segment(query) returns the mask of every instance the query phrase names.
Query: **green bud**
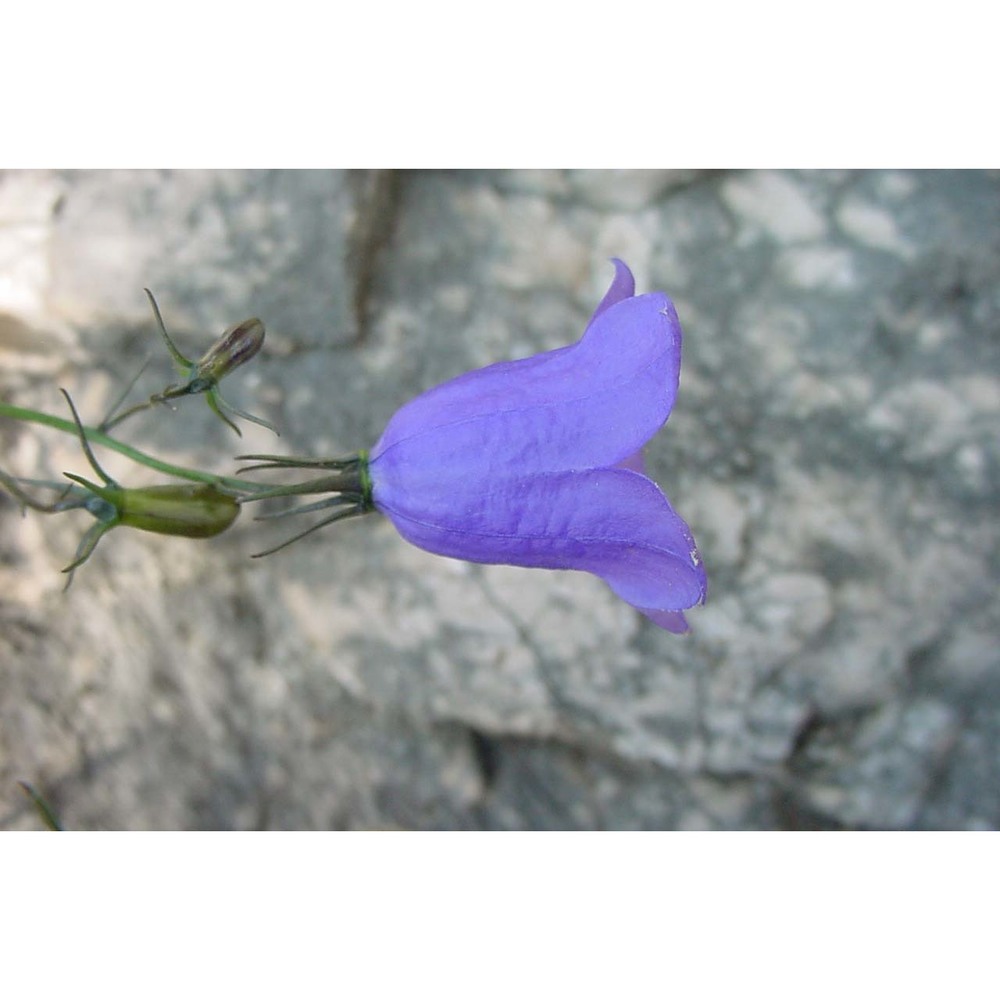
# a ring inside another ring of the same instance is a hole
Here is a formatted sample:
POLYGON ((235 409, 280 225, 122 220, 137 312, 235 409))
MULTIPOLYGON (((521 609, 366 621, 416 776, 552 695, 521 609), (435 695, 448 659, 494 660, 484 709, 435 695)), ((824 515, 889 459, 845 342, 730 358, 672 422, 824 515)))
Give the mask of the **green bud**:
MULTIPOLYGON (((89 463, 101 480, 101 485, 74 474, 64 473, 76 485, 72 505, 84 507, 98 519, 81 541, 74 560, 63 571, 70 574, 87 560, 104 534, 119 525, 156 533, 191 538, 211 538, 226 530, 239 515, 240 505, 236 498, 214 483, 170 484, 131 488, 122 487, 101 468, 89 445, 82 423, 69 395, 63 390, 74 419, 80 444, 89 463)), ((59 506, 68 509, 66 501, 59 506)))
POLYGON ((222 533, 234 522, 240 511, 240 505, 234 497, 209 484, 168 484, 119 490, 119 524, 155 533, 194 538, 210 538, 222 533))

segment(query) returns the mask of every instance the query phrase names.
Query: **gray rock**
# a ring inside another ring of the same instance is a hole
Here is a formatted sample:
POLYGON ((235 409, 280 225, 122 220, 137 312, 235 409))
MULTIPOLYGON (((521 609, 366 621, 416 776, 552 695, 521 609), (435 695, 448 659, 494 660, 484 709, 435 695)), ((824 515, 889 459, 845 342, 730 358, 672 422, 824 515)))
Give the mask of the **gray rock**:
MULTIPOLYGON (((1000 178, 987 172, 527 172, 488 173, 146 172, 0 174, 0 390, 5 400, 62 413, 61 384, 95 422, 151 350, 155 359, 141 384, 147 394, 171 380, 141 288, 151 287, 180 346, 198 355, 232 322, 258 314, 268 329, 264 354, 225 383, 227 399, 280 425, 282 439, 247 424, 240 442, 196 399, 122 424, 121 437, 171 460, 230 473, 235 453, 280 450, 331 457, 371 445, 396 407, 424 389, 473 367, 566 344, 577 337, 610 278, 608 255, 628 260, 642 289, 662 288, 675 298, 686 333, 681 395, 667 427, 648 448, 648 467, 692 526, 710 575, 709 604, 691 614, 693 636, 662 633, 586 575, 464 565, 415 550, 375 517, 338 525, 263 561, 246 557, 290 533, 289 524, 255 524, 246 514, 231 532, 203 543, 115 529, 64 595, 60 573, 89 521, 83 512, 46 518, 0 498, 0 827, 37 828, 40 821, 15 781, 31 781, 72 828, 471 828, 516 829, 997 828, 1000 824, 1000 620, 997 604, 1000 479, 1000 178)), ((20 475, 87 472, 72 437, 0 420, 1 466, 20 475)), ((163 478, 105 452, 109 472, 132 486, 163 478)))

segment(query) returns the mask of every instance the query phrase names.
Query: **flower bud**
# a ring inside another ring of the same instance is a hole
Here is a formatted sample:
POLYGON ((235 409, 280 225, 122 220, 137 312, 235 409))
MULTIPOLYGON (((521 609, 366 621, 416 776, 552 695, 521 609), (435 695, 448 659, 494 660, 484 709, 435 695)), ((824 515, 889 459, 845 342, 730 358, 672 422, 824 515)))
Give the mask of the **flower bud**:
POLYGON ((240 511, 240 506, 234 497, 209 484, 168 484, 120 490, 118 498, 119 510, 119 524, 155 533, 195 538, 211 538, 223 532, 234 522, 240 511))
POLYGON ((227 412, 278 432, 269 422, 239 409, 222 399, 218 386, 222 378, 254 357, 262 349, 265 333, 264 324, 258 318, 250 318, 229 327, 197 363, 190 360, 179 351, 167 331, 155 300, 149 289, 144 289, 152 307, 160 334, 178 372, 185 381, 168 385, 160 392, 153 394, 147 402, 137 404, 120 413, 112 413, 100 424, 100 429, 106 431, 134 414, 163 403, 189 395, 204 394, 209 408, 239 435, 240 431, 227 412))
POLYGON ((203 391, 220 380, 241 365, 252 359, 259 351, 264 341, 265 331, 263 323, 258 318, 250 318, 230 327, 222 336, 205 354, 196 365, 188 386, 188 392, 203 391))

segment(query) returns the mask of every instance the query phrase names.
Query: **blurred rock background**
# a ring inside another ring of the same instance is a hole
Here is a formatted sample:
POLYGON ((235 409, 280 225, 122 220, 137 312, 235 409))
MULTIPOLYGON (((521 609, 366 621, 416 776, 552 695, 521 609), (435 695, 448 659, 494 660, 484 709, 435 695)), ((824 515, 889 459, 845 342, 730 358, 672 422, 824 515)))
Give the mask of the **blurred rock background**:
MULTIPOLYGON (((441 828, 557 829, 994 828, 1000 826, 1000 531, 1000 174, 968 172, 721 172, 667 171, 398 173, 378 172, 19 172, 0 174, 0 392, 5 401, 63 414, 62 385, 94 423, 149 353, 156 358, 137 389, 148 394, 172 379, 141 289, 150 286, 177 341, 196 357, 231 323, 256 314, 268 328, 264 354, 225 383, 227 399, 278 424, 282 439, 247 424, 240 442, 195 399, 130 420, 119 436, 172 461, 232 473, 235 453, 258 450, 335 456, 372 445, 395 408, 424 389, 471 368, 574 341, 610 280, 612 254, 631 265, 640 290, 663 289, 674 297, 687 335, 680 397, 669 424, 648 449, 648 467, 692 526, 710 574, 710 597, 685 638, 658 631, 595 579, 576 574, 463 565, 414 550, 376 517, 335 526, 264 561, 247 557, 300 525, 240 524, 216 540, 198 543, 120 529, 105 540, 65 594, 61 572, 90 520, 83 512, 46 518, 0 498, 0 829, 37 829, 41 823, 15 782, 31 781, 72 829, 441 828)), ((19 476, 88 472, 70 436, 1 420, 0 465, 19 476)), ((103 450, 107 470, 130 486, 163 479, 103 450)))

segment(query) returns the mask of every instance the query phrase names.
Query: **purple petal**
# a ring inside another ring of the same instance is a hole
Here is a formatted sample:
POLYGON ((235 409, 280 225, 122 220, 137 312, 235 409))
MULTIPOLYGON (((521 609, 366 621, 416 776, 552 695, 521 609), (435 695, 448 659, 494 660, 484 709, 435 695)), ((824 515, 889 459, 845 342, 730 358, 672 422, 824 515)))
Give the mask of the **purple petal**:
POLYGON ((626 264, 618 258, 611 258, 611 262, 615 268, 615 274, 611 285, 600 303, 595 310, 590 320, 591 324, 610 307, 622 301, 635 295, 635 282, 632 273, 626 264))
POLYGON ((684 614, 678 611, 670 611, 641 608, 637 608, 641 613, 660 627, 675 634, 684 634, 690 631, 690 627, 684 614))
POLYGON ((662 292, 624 299, 599 314, 578 344, 519 361, 505 362, 462 375, 419 396, 396 412, 371 454, 372 467, 391 462, 434 480, 444 476, 481 481, 516 466, 521 473, 571 470, 615 465, 638 452, 668 418, 678 388, 682 332, 672 302, 662 292))
POLYGON ((499 477, 491 481, 450 479, 435 489, 431 481, 422 476, 418 486, 374 476, 374 502, 409 542, 434 553, 476 562, 588 571, 603 578, 620 597, 647 613, 685 609, 703 601, 708 583, 691 532, 653 481, 625 469, 596 469, 587 471, 499 477))

